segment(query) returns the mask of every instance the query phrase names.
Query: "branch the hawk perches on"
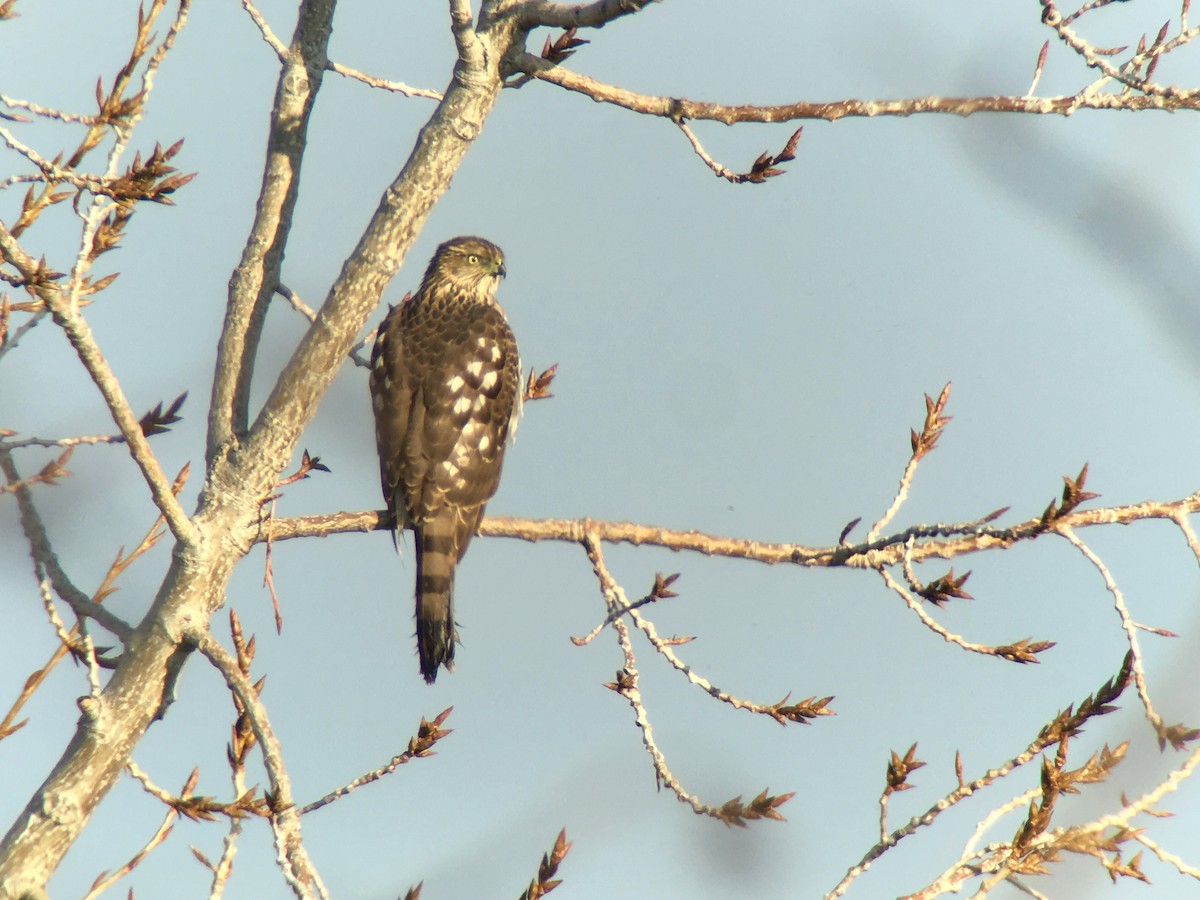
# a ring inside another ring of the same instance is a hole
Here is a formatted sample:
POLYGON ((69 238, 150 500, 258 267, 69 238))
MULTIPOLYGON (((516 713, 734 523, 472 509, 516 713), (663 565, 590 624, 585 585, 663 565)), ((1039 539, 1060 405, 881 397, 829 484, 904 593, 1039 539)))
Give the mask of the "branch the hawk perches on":
POLYGON ((410 526, 415 533, 417 641, 421 673, 432 684, 441 665, 452 671, 456 633, 453 604, 454 571, 498 486, 506 442, 514 431, 521 404, 521 368, 516 341, 494 293, 506 271, 502 249, 482 238, 461 236, 439 245, 415 295, 390 311, 381 326, 372 353, 370 381, 383 493, 396 528, 410 526))

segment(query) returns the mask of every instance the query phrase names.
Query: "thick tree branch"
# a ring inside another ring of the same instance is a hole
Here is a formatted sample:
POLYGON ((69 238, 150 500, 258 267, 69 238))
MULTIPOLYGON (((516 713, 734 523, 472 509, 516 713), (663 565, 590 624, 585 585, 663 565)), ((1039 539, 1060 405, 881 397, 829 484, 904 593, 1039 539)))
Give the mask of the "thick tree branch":
POLYGON ((449 0, 451 27, 460 61, 472 69, 477 69, 483 64, 483 50, 473 26, 473 19, 469 0, 449 0))
POLYGON ((280 268, 298 194, 301 165, 314 103, 328 64, 327 52, 336 0, 308 0, 301 5, 292 43, 283 59, 269 126, 266 162, 256 215, 241 260, 230 278, 225 321, 220 338, 209 415, 207 459, 212 461, 230 442, 245 432, 248 420, 249 394, 257 349, 270 299, 280 276, 280 268))
POLYGON ((130 636, 119 664, 98 700, 89 697, 80 704, 83 712, 73 738, 59 760, 0 843, 0 898, 7 900, 44 889, 44 885, 115 780, 162 703, 165 681, 177 652, 183 623, 202 610, 217 606, 234 559, 214 559, 210 565, 177 549, 153 609, 130 636))
POLYGON ((528 28, 543 26, 558 28, 586 27, 599 28, 619 18, 639 12, 655 0, 597 0, 591 3, 577 4, 568 4, 538 0, 526 0, 520 4, 519 13, 522 26, 528 28))

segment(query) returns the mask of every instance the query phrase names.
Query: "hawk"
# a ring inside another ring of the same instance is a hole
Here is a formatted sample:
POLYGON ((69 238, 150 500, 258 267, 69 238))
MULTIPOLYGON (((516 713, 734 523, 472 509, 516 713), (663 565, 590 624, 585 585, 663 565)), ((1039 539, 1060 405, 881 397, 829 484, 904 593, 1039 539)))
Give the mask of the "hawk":
POLYGON ((383 494, 396 529, 409 525, 415 533, 416 577, 416 630, 420 669, 427 683, 434 683, 440 665, 451 671, 457 634, 453 606, 454 571, 498 486, 506 442, 515 429, 521 405, 521 368, 516 341, 494 293, 506 273, 503 251, 480 237, 460 236, 439 245, 415 294, 390 311, 381 325, 372 351, 370 381, 383 494))

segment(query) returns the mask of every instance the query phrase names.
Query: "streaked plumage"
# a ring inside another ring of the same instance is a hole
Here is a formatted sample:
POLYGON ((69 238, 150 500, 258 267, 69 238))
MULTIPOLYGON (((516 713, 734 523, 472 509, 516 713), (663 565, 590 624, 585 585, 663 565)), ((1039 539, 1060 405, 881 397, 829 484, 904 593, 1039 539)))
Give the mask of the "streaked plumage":
POLYGON ((452 670, 456 633, 453 603, 454 571, 498 486, 505 446, 520 410, 520 362, 514 337, 494 294, 505 271, 503 251, 479 237, 456 237, 439 246, 415 295, 387 314, 374 345, 370 380, 384 498, 398 525, 411 525, 415 535, 417 567, 416 592, 417 639, 421 673, 432 684, 441 664, 452 670))

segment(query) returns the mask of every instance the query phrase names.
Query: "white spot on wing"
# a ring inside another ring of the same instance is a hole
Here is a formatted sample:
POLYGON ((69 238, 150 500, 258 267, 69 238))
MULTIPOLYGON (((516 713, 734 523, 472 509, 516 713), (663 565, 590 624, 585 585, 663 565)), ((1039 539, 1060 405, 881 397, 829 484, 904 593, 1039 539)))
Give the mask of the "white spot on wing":
POLYGON ((479 360, 473 360, 466 366, 467 373, 472 376, 477 378, 482 374, 483 363, 479 360))
POLYGON ((465 384, 464 380, 460 375, 456 375, 447 382, 447 386, 451 392, 459 392, 465 384))
POLYGON ((453 407, 454 413, 460 415, 468 411, 471 406, 471 400, 467 397, 461 396, 455 400, 453 407))
POLYGON ((485 391, 489 390, 496 385, 498 374, 495 370, 493 370, 484 375, 481 381, 481 389, 485 391))

